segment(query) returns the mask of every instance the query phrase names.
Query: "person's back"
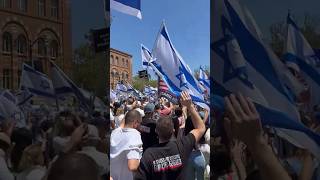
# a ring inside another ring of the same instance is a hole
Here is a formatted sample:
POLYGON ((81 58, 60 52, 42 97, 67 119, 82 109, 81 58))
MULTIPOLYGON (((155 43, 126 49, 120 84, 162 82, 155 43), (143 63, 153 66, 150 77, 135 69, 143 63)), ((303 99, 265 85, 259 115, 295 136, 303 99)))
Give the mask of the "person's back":
POLYGON ((142 122, 140 127, 141 137, 143 144, 143 151, 144 151, 150 147, 154 146, 154 145, 158 144, 158 140, 157 135, 155 132, 156 127, 156 123, 151 119, 147 119, 142 122))
POLYGON ((139 172, 135 175, 135 179, 159 179, 163 180, 168 179, 168 180, 175 179, 184 179, 183 175, 185 174, 184 171, 185 162, 186 162, 192 150, 195 143, 195 139, 193 135, 189 133, 189 135, 182 137, 181 139, 169 141, 170 142, 161 143, 153 147, 148 148, 144 153, 143 158, 140 163, 140 168, 146 169, 148 173, 142 174, 139 172))
POLYGON ((147 150, 146 149, 155 145, 158 144, 158 139, 157 135, 155 131, 156 127, 156 120, 153 119, 154 114, 154 110, 155 106, 153 104, 149 103, 144 107, 145 115, 140 126, 139 130, 141 134, 141 138, 143 143, 143 151, 147 150))
POLYGON ((181 95, 181 104, 186 107, 190 112, 195 129, 191 131, 188 135, 184 136, 177 140, 172 141, 172 137, 174 133, 174 126, 172 118, 168 116, 161 117, 157 122, 156 127, 156 132, 159 137, 159 145, 155 147, 150 148, 145 151, 141 160, 140 165, 138 170, 135 174, 134 179, 138 180, 147 179, 157 179, 161 180, 170 179, 185 179, 184 174, 186 162, 196 142, 198 142, 201 136, 204 134, 205 128, 204 124, 192 104, 191 98, 189 94, 184 91, 181 95))
POLYGON ((111 177, 115 180, 122 180, 132 179, 133 177, 132 171, 136 170, 139 164, 139 161, 142 155, 142 143, 140 133, 136 129, 139 125, 141 121, 141 116, 138 111, 132 110, 127 113, 125 119, 125 124, 126 124, 124 128, 118 128, 113 131, 111 135, 110 142, 110 164, 112 164, 110 169, 111 177), (131 164, 135 164, 132 167, 131 164))

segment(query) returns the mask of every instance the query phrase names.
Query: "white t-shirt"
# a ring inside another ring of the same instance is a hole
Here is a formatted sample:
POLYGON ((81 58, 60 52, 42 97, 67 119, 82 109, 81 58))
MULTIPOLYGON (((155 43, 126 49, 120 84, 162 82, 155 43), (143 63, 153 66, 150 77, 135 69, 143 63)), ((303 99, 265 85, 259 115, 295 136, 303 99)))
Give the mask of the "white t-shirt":
POLYGON ((129 180, 133 179, 133 174, 128 168, 128 160, 131 159, 135 159, 140 160, 142 156, 143 149, 142 148, 142 142, 140 132, 139 133, 136 129, 128 128, 116 128, 112 133, 110 139, 110 164, 112 165, 110 168, 110 173, 111 177, 115 180, 129 180))
POLYGON ((46 173, 46 168, 41 166, 36 166, 30 169, 28 169, 22 172, 17 176, 17 180, 42 180, 46 173))
POLYGON ((0 180, 14 180, 14 176, 13 175, 8 168, 5 157, 5 153, 1 148, 0 151, 0 180))
POLYGON ((90 157, 95 161, 99 168, 99 172, 101 176, 107 174, 109 170, 109 159, 107 154, 97 151, 95 147, 85 146, 87 147, 83 147, 81 151, 78 152, 86 155, 90 157))

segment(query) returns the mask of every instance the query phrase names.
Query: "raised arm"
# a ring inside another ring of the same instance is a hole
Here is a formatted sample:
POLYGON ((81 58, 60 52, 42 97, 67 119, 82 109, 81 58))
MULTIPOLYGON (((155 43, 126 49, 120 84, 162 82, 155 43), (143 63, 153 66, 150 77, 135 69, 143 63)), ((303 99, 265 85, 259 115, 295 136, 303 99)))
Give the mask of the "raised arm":
POLYGON ((192 133, 195 137, 196 142, 198 142, 203 135, 205 131, 205 126, 203 121, 193 105, 192 104, 191 98, 189 94, 186 92, 182 92, 181 94, 181 98, 180 100, 182 105, 187 107, 187 109, 190 113, 193 125, 195 129, 194 129, 189 133, 192 133))
POLYGON ((242 95, 234 96, 236 95, 231 95, 225 98, 226 108, 227 112, 227 116, 225 119, 225 128, 229 129, 233 137, 238 139, 245 143, 247 147, 251 153, 254 160, 258 166, 261 174, 262 179, 285 180, 289 180, 290 178, 285 170, 281 165, 274 154, 271 148, 264 137, 259 115, 252 101, 248 99, 245 99, 242 95))

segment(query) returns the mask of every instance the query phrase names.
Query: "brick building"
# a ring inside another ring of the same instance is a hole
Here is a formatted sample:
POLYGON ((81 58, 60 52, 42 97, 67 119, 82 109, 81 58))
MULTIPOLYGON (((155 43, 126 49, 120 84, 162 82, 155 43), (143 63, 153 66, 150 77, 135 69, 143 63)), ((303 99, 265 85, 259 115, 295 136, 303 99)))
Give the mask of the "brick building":
POLYGON ((116 87, 118 81, 124 80, 125 81, 129 83, 132 83, 132 55, 112 48, 110 48, 110 88, 113 89, 116 87))
POLYGON ((72 48, 71 41, 71 28, 70 5, 69 0, 0 0, 0 62, 0 86, 3 88, 14 89, 18 89, 21 73, 21 67, 23 62, 33 65, 37 70, 48 74, 49 70, 49 60, 53 60, 69 75, 71 71, 72 48))

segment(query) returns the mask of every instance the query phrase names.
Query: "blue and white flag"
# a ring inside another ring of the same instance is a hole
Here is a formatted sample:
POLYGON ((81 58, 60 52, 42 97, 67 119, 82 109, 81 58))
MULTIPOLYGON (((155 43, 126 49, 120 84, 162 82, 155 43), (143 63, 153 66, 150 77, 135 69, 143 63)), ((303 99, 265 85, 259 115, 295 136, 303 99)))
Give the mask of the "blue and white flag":
POLYGON ((205 88, 208 94, 210 94, 210 80, 207 75, 206 72, 201 68, 203 67, 200 67, 199 74, 199 81, 201 85, 205 88))
POLYGON ((115 91, 111 89, 110 92, 110 101, 118 101, 117 95, 115 91))
POLYGON ((287 22, 287 33, 286 52, 284 58, 288 67, 292 69, 300 76, 305 80, 309 88, 310 94, 311 96, 310 101, 310 105, 312 106, 320 104, 320 59, 305 38, 301 32, 299 28, 288 13, 287 22))
POLYGON ((48 76, 42 73, 35 70, 35 69, 28 65, 24 63, 22 69, 22 73, 21 80, 20 89, 24 89, 36 96, 39 96, 47 98, 51 98, 55 99, 56 98, 52 82, 48 77, 48 76))
POLYGON ((137 18, 142 19, 141 8, 141 0, 110 0, 110 7, 113 9, 126 14, 137 17, 137 18))
POLYGON ((90 107, 88 102, 80 88, 63 72, 54 62, 50 61, 51 69, 51 75, 54 88, 56 94, 59 98, 62 97, 75 96, 78 100, 79 101, 81 106, 85 108, 86 110, 90 110, 90 107))
POLYGON ((122 92, 127 92, 128 90, 126 85, 124 84, 122 83, 124 82, 118 82, 116 86, 116 91, 117 93, 122 92))
POLYGON ((18 102, 16 96, 12 94, 9 90, 4 90, 0 92, 0 121, 3 120, 14 120, 16 123, 16 127, 25 127, 26 125, 26 121, 23 113, 17 104, 18 102))
POLYGON ((205 100, 201 89, 200 89, 198 80, 194 77, 192 72, 188 65, 184 61, 177 51, 174 47, 169 37, 165 24, 163 23, 159 33, 156 41, 155 46, 152 52, 152 56, 154 59, 153 63, 152 63, 157 70, 161 75, 161 78, 165 81, 169 88, 171 92, 178 96, 180 96, 181 91, 187 91, 190 95, 193 101, 198 105, 204 108, 209 109, 209 107, 205 100))
POLYGON ((222 85, 225 89, 234 93, 240 92, 245 96, 250 97, 256 103, 266 108, 270 112, 275 112, 271 114, 260 112, 264 124, 274 128, 279 136, 299 147, 308 149, 315 155, 319 156, 320 148, 318 138, 299 121, 299 114, 291 97, 282 80, 283 77, 287 71, 286 67, 275 55, 271 50, 263 41, 261 33, 249 11, 240 5, 238 0, 215 0, 213 5, 215 14, 213 17, 213 25, 214 29, 211 36, 213 55, 211 61, 213 69, 212 70, 213 76, 218 83, 222 85), (294 121, 296 125, 289 125, 294 121))
POLYGON ((147 70, 149 69, 152 70, 154 69, 152 68, 150 63, 153 61, 152 55, 148 48, 146 48, 142 43, 141 45, 141 51, 142 63, 142 67, 147 70))

